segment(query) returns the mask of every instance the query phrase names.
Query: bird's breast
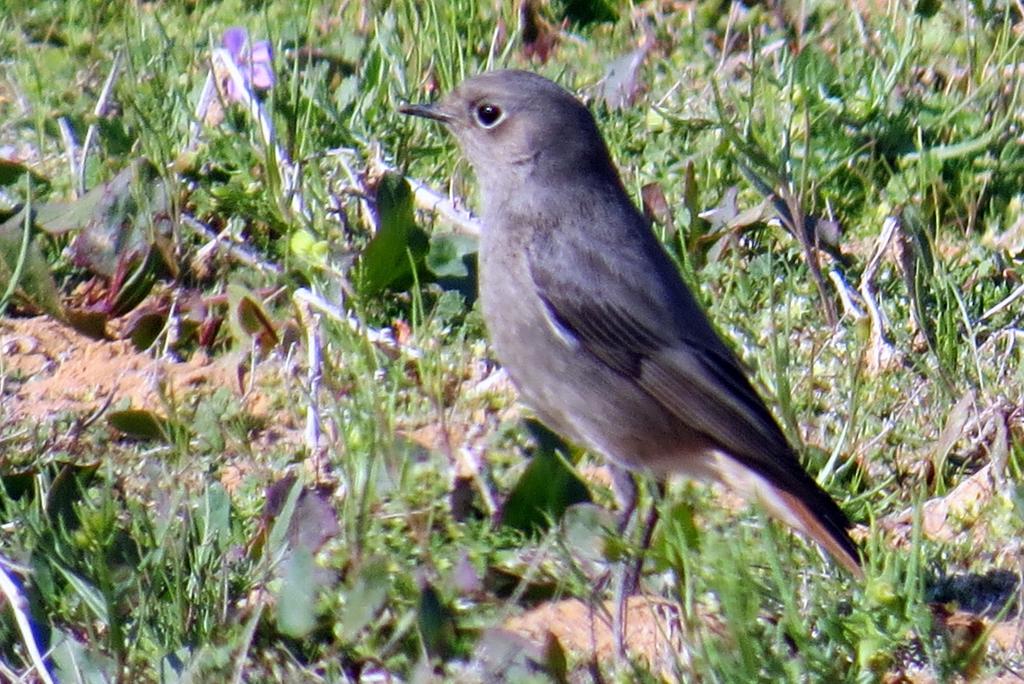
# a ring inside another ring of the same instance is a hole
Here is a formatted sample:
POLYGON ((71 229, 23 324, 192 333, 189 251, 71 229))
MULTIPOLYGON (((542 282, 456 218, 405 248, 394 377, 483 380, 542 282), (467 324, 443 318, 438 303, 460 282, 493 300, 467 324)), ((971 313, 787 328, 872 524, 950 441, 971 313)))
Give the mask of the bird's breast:
POLYGON ((480 293, 481 305, 491 344, 498 359, 517 387, 523 399, 552 427, 576 438, 569 416, 565 415, 565 397, 573 391, 569 388, 578 351, 570 335, 560 333, 552 327, 542 301, 531 276, 528 251, 517 235, 504 224, 485 227, 480 250, 480 293))
POLYGON ((500 224, 485 225, 480 254, 480 290, 481 306, 494 352, 516 386, 522 398, 546 424, 570 439, 596 450, 628 467, 658 467, 657 459, 681 442, 693 442, 684 427, 654 399, 630 380, 603 363, 587 350, 571 330, 565 328, 553 317, 542 299, 532 276, 528 253, 513 226, 500 224))

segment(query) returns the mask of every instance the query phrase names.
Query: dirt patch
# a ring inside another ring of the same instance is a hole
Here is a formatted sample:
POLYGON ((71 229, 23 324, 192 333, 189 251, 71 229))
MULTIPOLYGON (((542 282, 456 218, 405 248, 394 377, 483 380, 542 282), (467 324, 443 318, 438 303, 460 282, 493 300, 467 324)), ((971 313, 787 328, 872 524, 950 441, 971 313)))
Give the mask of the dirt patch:
MULTIPOLYGON (((238 364, 226 359, 212 360, 200 352, 185 362, 154 358, 151 354, 137 351, 129 341, 100 341, 91 339, 52 319, 38 318, 0 320, 0 399, 6 420, 44 420, 61 413, 88 414, 99 409, 110 400, 117 403, 127 398, 132 408, 161 410, 161 386, 173 396, 182 397, 199 388, 229 387, 239 390, 238 364)), ((254 406, 264 403, 256 393, 246 399, 254 406)))
MULTIPOLYGON (((616 645, 610 617, 616 609, 612 601, 607 601, 599 609, 575 598, 546 604, 506 621, 503 628, 539 645, 544 644, 549 634, 555 637, 568 653, 584 660, 595 659, 599 662, 612 662, 616 656, 616 645)), ((683 644, 686 633, 692 629, 685 625, 678 605, 659 597, 636 595, 627 599, 625 612, 624 646, 631 657, 638 657, 667 680, 673 679, 678 665, 686 666, 683 644)), ((725 625, 715 616, 703 611, 699 617, 712 632, 724 638, 726 634, 725 625)))

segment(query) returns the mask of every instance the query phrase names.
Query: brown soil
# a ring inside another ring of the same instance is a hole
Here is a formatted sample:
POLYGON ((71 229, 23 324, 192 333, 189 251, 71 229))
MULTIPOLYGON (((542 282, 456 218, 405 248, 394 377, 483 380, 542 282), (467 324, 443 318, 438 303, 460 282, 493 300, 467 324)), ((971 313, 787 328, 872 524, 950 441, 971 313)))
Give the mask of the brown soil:
POLYGON ((139 352, 128 340, 100 341, 91 339, 52 319, 37 318, 0 320, 0 399, 5 420, 44 420, 61 413, 92 414, 109 401, 119 402, 127 398, 132 408, 160 410, 160 387, 167 394, 180 397, 190 390, 204 386, 240 388, 236 364, 213 361, 200 352, 184 362, 154 358, 149 352, 139 352))

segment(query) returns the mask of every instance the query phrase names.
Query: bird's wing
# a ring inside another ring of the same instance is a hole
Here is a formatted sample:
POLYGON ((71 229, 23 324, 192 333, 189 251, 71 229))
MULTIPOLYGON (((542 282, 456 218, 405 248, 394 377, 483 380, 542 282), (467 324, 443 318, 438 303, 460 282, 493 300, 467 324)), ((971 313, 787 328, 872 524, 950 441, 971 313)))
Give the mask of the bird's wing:
POLYGON ((539 295, 553 321, 566 333, 573 336, 582 349, 647 392, 688 426, 710 437, 734 457, 773 479, 788 479, 786 472, 792 470, 790 459, 795 458, 783 433, 747 378, 734 355, 720 341, 691 295, 679 288, 683 296, 674 298, 683 311, 671 311, 658 293, 641 290, 612 277, 592 282, 585 289, 570 281, 563 269, 546 268, 543 261, 535 261, 531 271, 539 295), (593 292, 601 292, 601 300, 594 298, 593 292))
POLYGON ((806 473, 771 413, 751 385, 734 354, 723 343, 688 290, 682 284, 668 257, 658 245, 645 254, 618 255, 644 267, 642 280, 621 277, 628 269, 612 269, 611 262, 585 250, 575 255, 586 260, 590 281, 582 283, 554 259, 531 259, 531 276, 552 323, 565 335, 571 336, 582 352, 592 356, 649 394, 684 424, 708 436, 721 450, 780 490, 777 496, 769 496, 769 508, 790 524, 812 536, 859 577, 858 551, 847 533, 849 520, 830 496, 806 473))

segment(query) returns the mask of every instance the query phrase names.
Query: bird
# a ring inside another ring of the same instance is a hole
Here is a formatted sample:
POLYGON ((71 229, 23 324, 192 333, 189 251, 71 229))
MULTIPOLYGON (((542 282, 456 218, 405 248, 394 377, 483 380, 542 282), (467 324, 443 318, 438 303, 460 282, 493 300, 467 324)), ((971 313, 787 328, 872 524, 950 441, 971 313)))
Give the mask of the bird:
POLYGON ((474 171, 480 197, 479 294, 485 324, 495 354, 525 402, 549 428, 606 458, 619 471, 650 474, 661 480, 676 474, 718 482, 761 505, 773 516, 815 541, 854 576, 863 578, 862 559, 849 533, 851 523, 838 505, 805 470, 772 413, 752 385, 737 356, 720 337, 647 220, 632 202, 591 112, 576 96, 547 78, 525 70, 495 70, 469 77, 435 103, 402 105, 400 112, 440 122, 454 137, 474 171))

